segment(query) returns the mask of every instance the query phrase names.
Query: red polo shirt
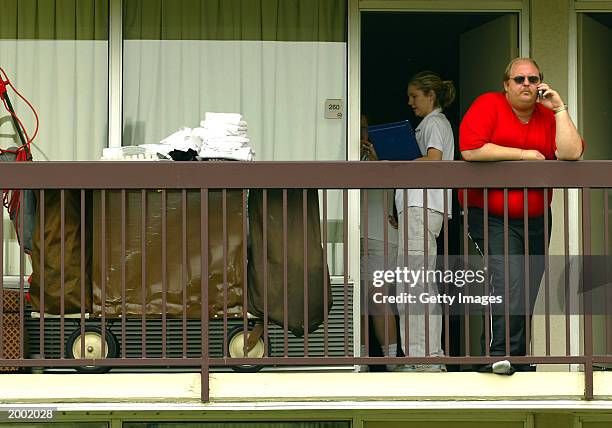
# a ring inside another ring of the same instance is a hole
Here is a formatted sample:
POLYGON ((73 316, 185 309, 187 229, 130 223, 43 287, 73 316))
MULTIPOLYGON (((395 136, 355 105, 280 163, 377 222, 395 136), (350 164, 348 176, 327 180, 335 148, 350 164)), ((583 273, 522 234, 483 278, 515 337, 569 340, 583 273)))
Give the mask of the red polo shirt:
MULTIPOLYGON (((491 143, 501 146, 523 149, 539 150, 547 160, 554 160, 556 147, 555 141, 556 129, 554 114, 551 110, 537 103, 531 118, 527 124, 521 123, 512 110, 504 94, 500 93, 486 93, 477 98, 466 113, 460 125, 459 142, 461 151, 477 149, 487 143, 491 143)), ((528 217, 541 216, 552 201, 552 190, 548 195, 548 201, 544 202, 544 192, 540 189, 528 189, 528 217)), ((508 189, 508 214, 510 218, 520 218, 524 217, 523 189, 508 189)), ((488 196, 488 213, 502 217, 504 213, 503 189, 489 189, 488 196)), ((468 206, 484 208, 483 189, 468 189, 468 206)), ((459 202, 463 205, 463 191, 459 190, 459 202)))

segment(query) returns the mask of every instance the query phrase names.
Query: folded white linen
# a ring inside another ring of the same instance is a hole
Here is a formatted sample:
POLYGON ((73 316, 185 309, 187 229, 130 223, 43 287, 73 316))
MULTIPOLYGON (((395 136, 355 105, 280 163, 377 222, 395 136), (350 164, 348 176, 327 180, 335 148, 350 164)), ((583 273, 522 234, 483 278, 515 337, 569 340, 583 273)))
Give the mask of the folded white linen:
POLYGON ((212 158, 216 158, 231 159, 245 161, 250 161, 254 159, 254 153, 250 147, 244 147, 239 149, 231 150, 224 150, 212 149, 208 147, 203 146, 199 153, 198 157, 203 159, 212 158))
POLYGON ((160 144, 170 147, 169 152, 173 150, 186 151, 190 149, 198 152, 202 145, 202 138, 192 133, 192 129, 185 127, 167 137, 161 141, 160 140, 160 144))
POLYGON ((236 136, 247 137, 246 127, 244 130, 238 129, 207 128, 200 127, 193 129, 192 134, 201 138, 204 139, 211 137, 236 136))
POLYGON ((238 136, 216 136, 214 137, 207 137, 203 139, 204 145, 214 145, 222 147, 232 145, 240 144, 244 146, 250 142, 250 140, 248 137, 238 136))
POLYGON ((219 124, 213 123, 215 124, 204 123, 206 124, 202 127, 206 130, 214 132, 219 132, 228 133, 228 135, 235 134, 241 132, 246 132, 248 127, 239 125, 227 124, 219 124))
POLYGON ((198 152, 202 145, 202 140, 197 137, 188 137, 188 139, 181 141, 177 141, 170 143, 164 144, 170 148, 169 152, 170 151, 175 150, 187 152, 188 150, 192 150, 198 152))
POLYGON ((166 157, 169 157, 169 152, 173 150, 173 146, 166 144, 143 144, 138 147, 144 148, 148 153, 158 153, 166 157))
POLYGON ((242 120, 237 123, 233 122, 225 122, 221 120, 213 119, 204 119, 200 121, 200 127, 211 126, 235 126, 247 128, 248 125, 246 121, 242 120))
POLYGON ((220 151, 224 152, 242 149, 246 147, 248 148, 250 146, 246 145, 241 145, 237 144, 235 145, 227 145, 223 146, 215 145, 203 145, 201 149, 200 150, 204 149, 214 151, 220 151))
POLYGON ((187 127, 183 127, 177 131, 160 141, 161 144, 171 144, 176 141, 181 141, 185 139, 187 137, 191 136, 192 130, 192 129, 187 127))
POLYGON ((200 151, 205 150, 209 152, 213 152, 226 153, 239 150, 245 149, 250 149, 250 146, 224 146, 226 147, 214 146, 204 145, 200 150, 200 151))

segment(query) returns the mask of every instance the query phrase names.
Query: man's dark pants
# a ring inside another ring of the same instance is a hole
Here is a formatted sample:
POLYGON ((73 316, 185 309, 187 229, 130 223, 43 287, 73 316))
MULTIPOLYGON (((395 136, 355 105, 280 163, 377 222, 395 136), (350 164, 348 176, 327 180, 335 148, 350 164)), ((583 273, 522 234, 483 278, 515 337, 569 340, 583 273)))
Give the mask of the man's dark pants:
MULTIPOLYGON (((506 327, 505 306, 509 303, 509 356, 525 356, 527 351, 526 334, 526 314, 530 321, 545 267, 544 249, 549 245, 552 225, 552 214, 548 208, 548 235, 545 240, 545 231, 544 216, 528 218, 528 245, 529 279, 526 290, 525 277, 525 224, 523 219, 508 219, 508 281, 506 285, 505 272, 504 218, 488 214, 488 267, 491 296, 502 296, 502 304, 494 304, 491 308, 490 356, 508 356, 506 349, 506 327), (528 308, 524 299, 528 292, 528 308), (506 302, 506 286, 508 291, 509 298, 506 302)), ((479 208, 469 208, 468 216, 469 234, 481 254, 484 255, 484 211, 479 208)), ((517 365, 516 370, 529 370, 529 365, 517 365)), ((483 355, 485 351, 485 336, 483 331, 482 339, 483 355)))

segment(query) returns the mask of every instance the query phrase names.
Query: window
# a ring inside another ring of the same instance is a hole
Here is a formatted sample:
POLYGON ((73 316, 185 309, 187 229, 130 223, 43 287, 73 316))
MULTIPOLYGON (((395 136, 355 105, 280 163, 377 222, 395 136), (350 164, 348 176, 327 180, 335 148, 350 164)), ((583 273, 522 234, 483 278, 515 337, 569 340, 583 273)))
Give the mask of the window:
POLYGON ((346 27, 347 11, 346 0, 253 1, 155 0, 124 0, 123 19, 124 42, 123 69, 123 145, 154 144, 183 127, 198 127, 206 111, 240 113, 247 123, 250 145, 256 153, 255 160, 346 160, 346 115, 340 119, 325 119, 324 108, 326 99, 346 99, 346 27))
MULTIPOLYGON (((40 120, 39 134, 32 148, 34 160, 97 160, 107 143, 108 111, 108 0, 84 0, 68 2, 59 0, 0 0, 0 63, 16 87, 36 107, 40 120)), ((7 111, 0 112, 0 147, 6 148, 19 142, 7 111)), ((16 111, 31 134, 36 124, 34 118, 26 104, 18 101, 16 95, 8 91, 16 111)))

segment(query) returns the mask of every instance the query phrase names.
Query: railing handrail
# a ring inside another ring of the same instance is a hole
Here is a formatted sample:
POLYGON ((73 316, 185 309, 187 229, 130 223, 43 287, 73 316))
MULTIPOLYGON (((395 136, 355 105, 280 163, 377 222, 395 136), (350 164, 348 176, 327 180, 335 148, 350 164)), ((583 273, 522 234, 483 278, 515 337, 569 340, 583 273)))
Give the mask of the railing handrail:
POLYGON ((546 188, 608 188, 612 187, 612 160, 567 162, 563 161, 481 162, 447 161, 425 162, 395 161, 364 162, 352 161, 274 162, 111 162, 104 161, 50 162, 22 162, 0 163, 0 186, 4 188, 57 189, 134 189, 265 188, 319 188, 342 189, 377 188, 469 188, 486 186, 492 188, 546 188))

